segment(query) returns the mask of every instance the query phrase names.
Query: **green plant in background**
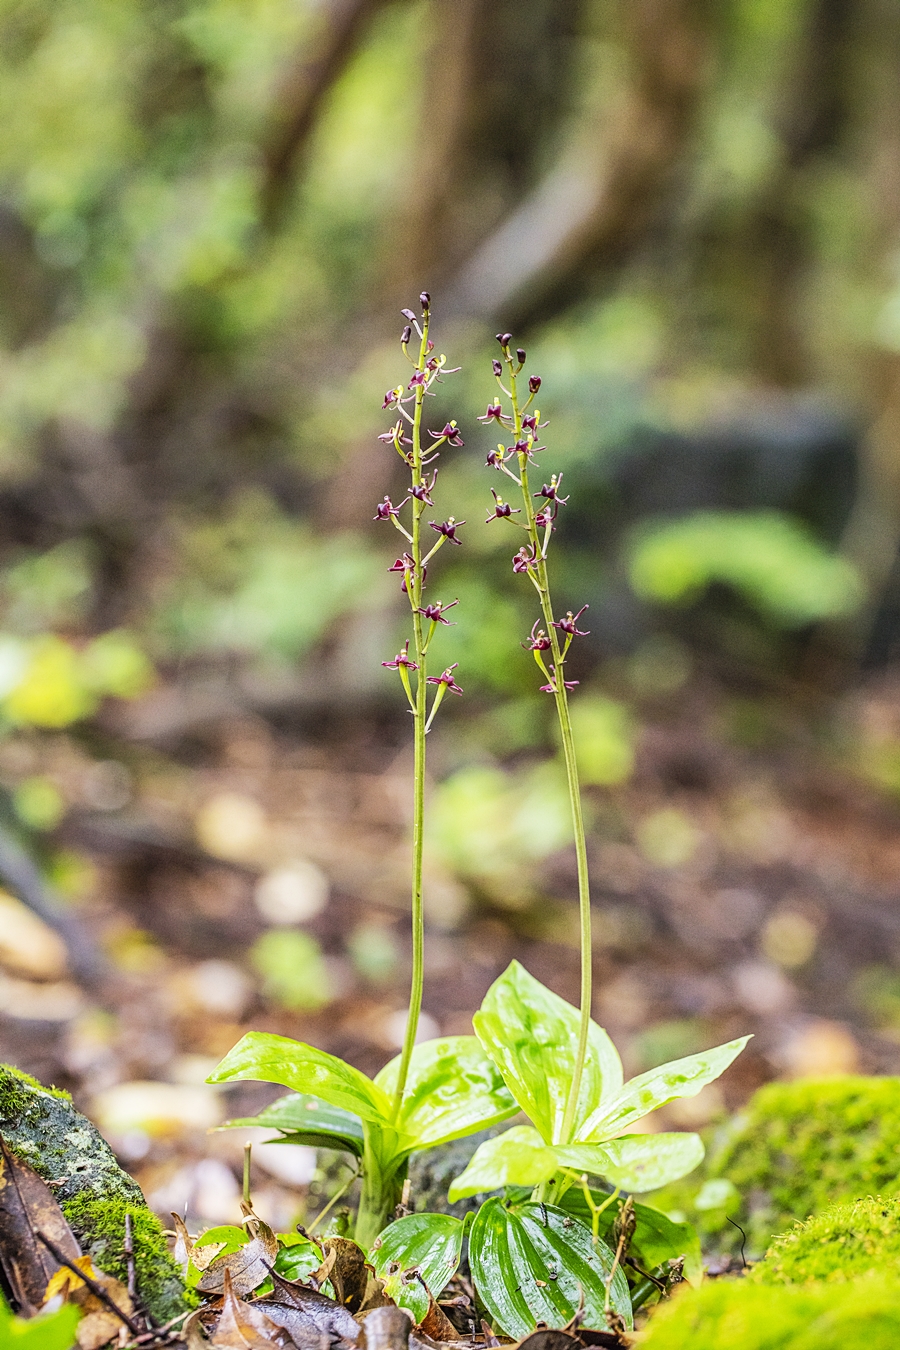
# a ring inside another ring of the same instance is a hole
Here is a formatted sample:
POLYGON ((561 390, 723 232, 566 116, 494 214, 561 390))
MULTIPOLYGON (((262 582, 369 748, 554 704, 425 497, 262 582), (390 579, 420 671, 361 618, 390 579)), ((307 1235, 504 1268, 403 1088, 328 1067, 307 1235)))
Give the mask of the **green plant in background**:
POLYGON ((863 598, 862 580, 850 560, 827 552, 798 521, 777 512, 749 512, 701 511, 677 520, 665 519, 643 524, 632 540, 627 554, 631 584, 638 595, 659 604, 686 603, 697 599, 712 582, 726 582, 775 624, 789 628, 853 613, 863 598))
MULTIPOLYGON (((456 603, 425 602, 426 573, 432 558, 447 541, 458 545, 457 531, 464 522, 427 520, 437 479, 435 463, 442 444, 462 445, 456 422, 448 422, 423 445, 424 400, 446 369, 446 357, 432 355, 430 297, 423 292, 421 319, 408 309, 400 346, 414 368, 408 383, 388 390, 383 406, 396 412, 398 420, 380 439, 395 449, 410 470, 408 495, 396 506, 387 495, 377 507, 376 519, 390 521, 404 538, 404 551, 389 570, 398 575, 411 608, 413 636, 393 660, 382 664, 398 672, 414 721, 414 811, 412 857, 412 973, 409 1006, 402 1053, 371 1080, 339 1059, 285 1038, 250 1033, 221 1062, 210 1082, 256 1077, 317 1096, 294 1104, 296 1138, 312 1133, 322 1140, 323 1101, 332 1109, 331 1123, 324 1133, 336 1146, 360 1157, 362 1188, 354 1235, 368 1249, 385 1225, 401 1198, 410 1152, 457 1138, 509 1117, 516 1109, 499 1072, 474 1037, 455 1037, 415 1045, 424 981, 424 915, 422 879, 426 737, 446 692, 460 693, 450 666, 437 676, 428 676, 428 648, 439 625, 450 626, 446 613, 456 603), (417 335, 417 356, 408 353, 414 330, 417 335), (409 504, 409 529, 403 522, 400 511, 409 504), (425 540, 425 525, 437 536, 425 540), (429 706, 429 685, 435 690, 429 706)), ((269 976, 284 982, 282 965, 269 976)))

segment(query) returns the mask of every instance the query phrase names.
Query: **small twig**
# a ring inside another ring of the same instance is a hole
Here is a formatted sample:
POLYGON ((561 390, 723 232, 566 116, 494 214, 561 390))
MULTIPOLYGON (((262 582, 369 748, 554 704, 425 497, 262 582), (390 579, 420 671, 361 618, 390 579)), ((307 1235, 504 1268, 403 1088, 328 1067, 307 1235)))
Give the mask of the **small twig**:
POLYGON ((136 1295, 134 1250, 133 1243, 133 1226, 131 1213, 126 1211, 125 1218, 124 1253, 127 1260, 127 1290, 130 1298, 135 1299, 136 1295))
POLYGON ((309 1225, 307 1231, 310 1237, 319 1224, 326 1216, 338 1201, 346 1192, 355 1180, 360 1176, 361 1168, 358 1167, 335 1193, 329 1201, 309 1225))
POLYGON ((138 1326, 115 1302, 102 1286, 73 1262, 69 1260, 55 1243, 39 1230, 35 1230, 35 1235, 47 1248, 59 1263, 75 1274, 98 1299, 117 1317, 124 1323, 135 1338, 144 1334, 138 1326))
POLYGON ((742 1267, 746 1269, 748 1264, 745 1257, 745 1252, 746 1234, 741 1226, 735 1221, 726 1215, 727 1220, 741 1233, 742 1241, 740 1250, 742 1263, 742 1267))
POLYGON ((665 1292, 667 1288, 666 1282, 654 1275, 642 1269, 636 1261, 632 1257, 628 1256, 623 1259, 622 1264, 633 1269, 644 1279, 655 1285, 660 1290, 665 1292))

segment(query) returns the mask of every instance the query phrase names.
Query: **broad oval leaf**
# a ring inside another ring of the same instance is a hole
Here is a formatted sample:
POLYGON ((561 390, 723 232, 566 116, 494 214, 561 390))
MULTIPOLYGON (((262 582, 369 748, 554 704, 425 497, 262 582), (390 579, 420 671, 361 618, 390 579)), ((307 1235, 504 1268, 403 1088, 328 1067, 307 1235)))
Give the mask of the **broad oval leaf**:
POLYGON ((385 1293, 412 1315, 417 1324, 426 1317, 429 1306, 429 1292, 436 1300, 459 1266, 465 1223, 448 1214, 417 1213, 406 1216, 389 1225, 376 1241, 371 1253, 377 1275, 385 1281, 385 1293), (417 1269, 427 1290, 418 1279, 404 1280, 404 1274, 413 1269, 417 1269))
MULTIPOLYGON (((635 1257, 643 1268, 651 1271, 668 1260, 684 1257, 684 1277, 690 1284, 698 1286, 703 1280, 703 1261, 699 1235, 691 1223, 674 1221, 665 1214, 651 1206, 638 1202, 633 1202, 636 1225, 634 1236, 629 1246, 629 1254, 635 1257)), ((593 1216, 580 1186, 573 1186, 560 1200, 559 1206, 591 1228, 593 1216)), ((619 1204, 609 1204, 598 1217, 598 1234, 604 1241, 609 1242, 619 1209, 619 1204)), ((594 1205, 599 1208, 611 1198, 607 1194, 591 1189, 590 1194, 594 1205)))
POLYGON ((601 1103, 587 1118, 573 1136, 580 1142, 601 1142, 615 1137, 637 1120, 671 1101, 697 1095, 704 1086, 718 1078, 742 1050, 751 1037, 746 1036, 701 1053, 670 1062, 630 1080, 611 1102, 601 1103))
MULTIPOLYGON (((487 1054, 494 1060, 513 1096, 548 1143, 562 1143, 562 1125, 576 1058, 579 1030, 579 1011, 535 979, 515 960, 491 986, 472 1024, 487 1054)), ((581 1123, 614 1100, 621 1091, 623 1079, 621 1060, 608 1034, 591 1021, 587 1056, 574 1123, 573 1138, 582 1139, 581 1123)))
MULTIPOLYGON (((415 1139, 415 1148, 432 1147, 488 1127, 508 1118, 518 1109, 497 1068, 474 1036, 456 1036, 436 1039, 418 1044, 414 1048, 397 1127, 404 1134, 415 1139)), ((375 1083, 390 1099, 394 1092, 400 1060, 399 1055, 376 1074, 375 1083)))
POLYGON ((453 1181, 447 1194, 451 1203, 465 1197, 495 1190, 508 1185, 536 1186, 550 1179, 560 1166, 555 1149, 543 1142, 537 1130, 527 1126, 518 1126, 508 1130, 496 1137, 485 1141, 478 1147, 462 1174, 453 1181))
MULTIPOLYGON (((606 1282, 613 1268, 614 1254, 601 1239, 594 1246, 589 1229, 558 1207, 529 1203, 507 1210, 501 1200, 494 1197, 483 1204, 474 1221, 469 1239, 469 1259, 473 1277, 481 1299, 503 1331, 517 1339, 529 1334, 540 1320, 555 1328, 568 1324, 584 1298, 584 1327, 605 1329, 606 1282)), ((629 1328, 633 1323, 627 1279, 619 1267, 610 1284, 610 1304, 629 1328)))
POLYGON ((229 1120, 219 1129, 242 1127, 265 1127, 281 1130, 285 1138, 273 1142, 293 1143, 344 1150, 361 1157, 363 1149, 363 1129, 359 1116, 312 1095, 291 1092, 275 1101, 256 1116, 229 1120))
POLYGON ((561 1164, 603 1177, 625 1191, 643 1193, 668 1185, 689 1173, 703 1160, 705 1150, 700 1137, 694 1133, 673 1132, 644 1135, 629 1135, 598 1145, 576 1145, 553 1150, 561 1164))
POLYGON ((342 1060, 312 1046, 270 1033, 250 1032, 243 1037, 206 1080, 212 1084, 240 1079, 252 1079, 278 1083, 302 1093, 312 1093, 334 1106, 372 1122, 382 1124, 390 1118, 391 1104, 383 1091, 365 1075, 342 1060))

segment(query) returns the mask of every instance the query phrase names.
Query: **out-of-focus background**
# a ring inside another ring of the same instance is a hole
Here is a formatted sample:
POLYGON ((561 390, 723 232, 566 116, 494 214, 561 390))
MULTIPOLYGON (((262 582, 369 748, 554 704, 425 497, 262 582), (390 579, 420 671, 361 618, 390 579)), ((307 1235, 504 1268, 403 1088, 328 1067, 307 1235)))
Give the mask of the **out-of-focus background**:
MULTIPOLYGON (((566 997, 577 998, 575 875, 550 707, 522 644, 535 616, 531 588, 509 566, 518 541, 502 520, 482 526, 496 479, 483 463, 495 437, 474 420, 492 396, 493 332, 511 327, 543 381, 547 473, 561 470, 572 500, 561 516, 553 563, 559 605, 590 605, 573 663, 595 899, 596 1014, 636 1072, 752 1029, 756 1038, 727 1078, 659 1123, 692 1128, 713 1120, 769 1077, 900 1068, 900 7, 884 0, 1 0, 0 22, 0 883, 0 1056, 68 1089, 99 1121, 156 1206, 212 1221, 236 1216, 242 1134, 207 1134, 225 1116, 248 1115, 278 1094, 272 1087, 204 1088, 207 1071, 248 1027, 306 1038, 374 1072, 401 1043, 408 973, 409 716, 387 661, 405 633, 390 527, 371 523, 376 501, 401 485, 380 401, 403 374, 399 308, 432 291, 438 342, 463 372, 446 381, 433 426, 455 414, 467 444, 444 456, 438 509, 466 520, 464 549, 442 551, 433 571, 442 598, 461 601, 440 640, 466 695, 446 702, 431 742, 426 1034, 465 1032, 487 986, 514 955, 566 997)), ((257 1207, 284 1226, 316 1202, 315 1158, 302 1149, 256 1150, 257 1207)))

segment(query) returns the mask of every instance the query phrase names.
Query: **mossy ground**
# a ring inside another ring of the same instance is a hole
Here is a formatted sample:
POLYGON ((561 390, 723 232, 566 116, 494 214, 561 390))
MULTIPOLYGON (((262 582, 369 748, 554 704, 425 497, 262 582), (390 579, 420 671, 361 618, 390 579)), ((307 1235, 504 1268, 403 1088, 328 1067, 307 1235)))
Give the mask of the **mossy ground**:
POLYGON ((770 1084, 758 1091, 741 1113, 712 1139, 704 1171, 653 1197, 653 1203, 669 1212, 680 1209, 698 1228, 707 1248, 737 1251, 742 1239, 728 1217, 742 1226, 747 1236, 747 1255, 762 1256, 774 1235, 838 1202, 854 1201, 864 1195, 900 1193, 900 1078, 849 1077, 770 1084), (721 1204, 715 1204, 715 1188, 710 1182, 723 1182, 721 1204))
POLYGON ((742 1279, 709 1281, 698 1290, 686 1289, 653 1313, 641 1342, 641 1350, 896 1350, 900 1345, 900 1283, 887 1276, 855 1280, 839 1286, 827 1285, 768 1287, 742 1279))
POLYGON ((84 1252, 90 1253, 100 1268, 121 1279, 125 1278, 124 1238, 125 1212, 132 1212, 136 1271, 140 1295, 157 1321, 163 1323, 191 1306, 177 1266, 170 1256, 160 1224, 148 1208, 138 1184, 124 1171, 94 1125, 75 1109, 68 1094, 45 1086, 12 1066, 0 1065, 0 1129, 10 1149, 47 1181, 54 1181, 53 1190, 84 1252))
POLYGON ((892 1276, 900 1282, 900 1197, 869 1197, 851 1203, 833 1206, 775 1239, 764 1260, 753 1267, 748 1277, 751 1282, 770 1285, 783 1284, 841 1283, 876 1272, 892 1276))
POLYGON ((171 1256, 159 1219, 145 1207, 128 1203, 118 1197, 97 1198, 83 1192, 62 1206, 65 1216, 85 1251, 101 1269, 125 1283, 127 1279, 127 1260, 124 1253, 125 1239, 125 1215, 131 1213, 136 1282, 139 1296, 159 1322, 165 1322, 197 1303, 196 1296, 185 1290, 179 1269, 171 1256))

